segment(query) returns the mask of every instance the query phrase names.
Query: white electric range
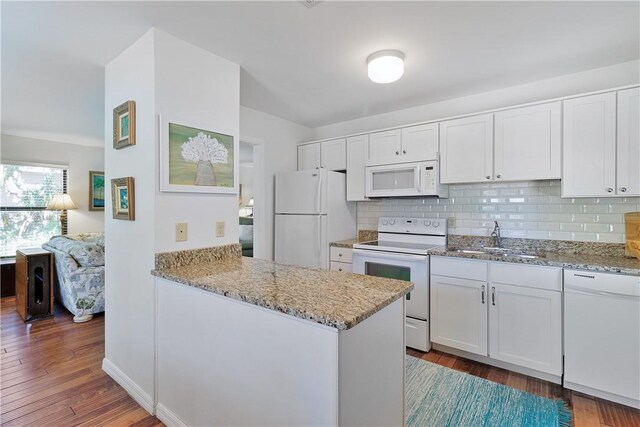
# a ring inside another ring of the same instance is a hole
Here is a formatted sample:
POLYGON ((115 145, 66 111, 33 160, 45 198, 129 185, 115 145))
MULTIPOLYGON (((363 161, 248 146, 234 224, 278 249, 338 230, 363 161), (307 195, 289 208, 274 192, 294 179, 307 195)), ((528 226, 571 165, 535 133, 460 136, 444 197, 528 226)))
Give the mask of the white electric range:
POLYGON ((355 244, 353 252, 353 272, 356 273, 402 280, 414 282, 415 289, 407 295, 405 307, 406 313, 406 345, 426 352, 431 349, 429 334, 429 264, 428 249, 446 245, 447 235, 446 219, 434 218, 398 218, 380 217, 378 224, 378 241, 355 244))

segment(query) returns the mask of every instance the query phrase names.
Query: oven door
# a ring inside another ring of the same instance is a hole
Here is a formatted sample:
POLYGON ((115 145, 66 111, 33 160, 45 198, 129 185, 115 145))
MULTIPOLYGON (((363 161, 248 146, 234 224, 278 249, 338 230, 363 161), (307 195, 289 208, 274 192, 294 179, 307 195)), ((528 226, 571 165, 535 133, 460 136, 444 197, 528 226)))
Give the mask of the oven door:
POLYGON ((380 251, 353 249, 353 273, 355 273, 414 282, 415 288, 406 297, 406 316, 427 321, 429 312, 429 271, 428 256, 392 253, 380 251))

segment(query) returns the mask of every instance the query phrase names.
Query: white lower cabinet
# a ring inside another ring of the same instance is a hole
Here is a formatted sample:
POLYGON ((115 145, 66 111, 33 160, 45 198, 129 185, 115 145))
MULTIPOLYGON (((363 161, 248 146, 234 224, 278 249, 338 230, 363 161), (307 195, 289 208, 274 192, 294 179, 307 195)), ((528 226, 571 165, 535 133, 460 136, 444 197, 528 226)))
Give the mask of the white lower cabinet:
POLYGON ((353 249, 349 248, 330 246, 330 270, 342 272, 352 272, 352 250, 353 249))
POLYGON ((331 261, 330 266, 330 270, 342 272, 352 272, 352 263, 347 263, 341 262, 331 261))
POLYGON ((560 292, 502 284, 490 283, 489 328, 489 354, 491 358, 518 365, 558 376, 562 374, 562 316, 561 312, 562 296, 560 292))
POLYGON ((516 366, 525 368, 527 374, 534 375, 536 371, 554 376, 557 381, 562 374, 562 269, 500 262, 490 262, 431 256, 431 339, 433 343, 484 357, 481 361, 500 365, 509 368, 516 366))
POLYGON ((466 351, 487 357, 487 327, 486 282, 450 277, 431 275, 431 338, 432 342, 466 351))

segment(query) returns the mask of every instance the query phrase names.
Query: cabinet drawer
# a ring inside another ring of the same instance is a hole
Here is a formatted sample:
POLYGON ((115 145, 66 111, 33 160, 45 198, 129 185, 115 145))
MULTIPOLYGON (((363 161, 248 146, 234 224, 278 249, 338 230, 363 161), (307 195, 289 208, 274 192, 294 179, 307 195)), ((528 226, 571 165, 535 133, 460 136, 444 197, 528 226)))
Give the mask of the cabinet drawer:
POLYGON ((330 249, 330 261, 336 261, 344 263, 352 263, 352 248, 332 247, 330 249))
POLYGON ((330 266, 330 270, 336 271, 347 272, 352 272, 352 264, 350 263, 331 261, 330 266))
POLYGON ((487 280, 487 262, 483 261, 469 260, 456 258, 431 256, 431 274, 481 281, 486 282, 487 280))
POLYGON ((405 346, 424 351, 428 351, 430 348, 430 344, 428 336, 428 328, 426 320, 419 320, 406 317, 405 320, 405 330, 406 332, 405 336, 406 340, 405 346))
POLYGON ((491 262, 489 265, 489 281, 493 283, 499 283, 518 286, 542 289, 553 291, 562 291, 562 268, 534 266, 502 262, 491 262))

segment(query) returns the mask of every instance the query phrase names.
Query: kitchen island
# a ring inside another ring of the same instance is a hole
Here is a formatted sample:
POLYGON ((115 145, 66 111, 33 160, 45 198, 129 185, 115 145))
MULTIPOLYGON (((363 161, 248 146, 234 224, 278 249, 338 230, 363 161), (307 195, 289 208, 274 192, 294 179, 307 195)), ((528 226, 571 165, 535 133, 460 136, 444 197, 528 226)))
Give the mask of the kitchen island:
POLYGON ((225 247, 158 255, 153 273, 157 278, 157 416, 170 425, 404 425, 404 297, 414 286, 409 282, 277 264, 269 261, 240 257, 237 245, 225 247))

